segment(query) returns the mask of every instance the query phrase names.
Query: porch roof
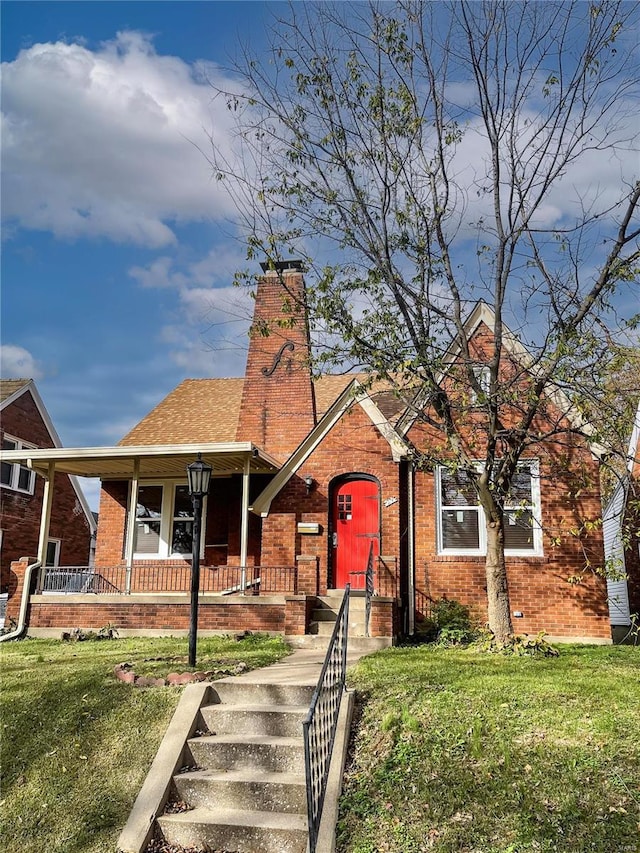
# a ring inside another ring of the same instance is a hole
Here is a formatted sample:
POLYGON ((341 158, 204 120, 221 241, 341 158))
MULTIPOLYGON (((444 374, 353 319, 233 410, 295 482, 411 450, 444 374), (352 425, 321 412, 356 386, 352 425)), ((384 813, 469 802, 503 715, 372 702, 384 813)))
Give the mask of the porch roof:
POLYGON ((56 472, 85 477, 95 477, 104 480, 115 480, 130 479, 134 476, 136 462, 138 466, 138 477, 142 479, 186 477, 186 466, 200 452, 204 460, 213 465, 213 476, 243 473, 248 461, 250 473, 273 473, 279 470, 281 464, 263 450, 248 442, 217 443, 100 447, 29 449, 2 452, 2 460, 8 462, 21 462, 43 476, 47 475, 52 463, 56 472))

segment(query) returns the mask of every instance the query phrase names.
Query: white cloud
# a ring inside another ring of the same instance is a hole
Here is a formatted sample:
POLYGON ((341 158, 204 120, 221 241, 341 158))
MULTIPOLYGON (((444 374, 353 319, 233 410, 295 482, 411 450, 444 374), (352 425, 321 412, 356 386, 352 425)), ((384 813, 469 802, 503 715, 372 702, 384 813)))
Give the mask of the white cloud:
POLYGON ((0 373, 4 379, 17 378, 28 378, 36 380, 42 378, 44 374, 42 369, 39 364, 29 351, 22 347, 10 344, 0 345, 0 373))
MULTIPOLYGON (((127 32, 93 51, 78 43, 41 43, 22 51, 13 62, 2 64, 3 216, 11 222, 30 229, 49 230, 59 238, 100 237, 157 248, 176 242, 170 223, 200 220, 230 213, 230 198, 211 181, 210 166, 195 145, 207 146, 209 132, 223 145, 230 118, 223 103, 212 113, 211 89, 197 69, 176 57, 158 55, 147 35, 127 32)), ((207 77, 221 79, 215 68, 207 68, 207 77)))
POLYGON ((245 264, 240 244, 232 243, 211 250, 206 256, 186 263, 166 255, 160 256, 145 267, 135 266, 129 269, 129 274, 142 288, 175 289, 177 298, 176 322, 165 325, 160 332, 160 341, 168 346, 171 360, 191 376, 239 376, 243 373, 248 343, 247 332, 253 309, 253 303, 245 289, 234 287, 232 283, 235 272, 245 264))

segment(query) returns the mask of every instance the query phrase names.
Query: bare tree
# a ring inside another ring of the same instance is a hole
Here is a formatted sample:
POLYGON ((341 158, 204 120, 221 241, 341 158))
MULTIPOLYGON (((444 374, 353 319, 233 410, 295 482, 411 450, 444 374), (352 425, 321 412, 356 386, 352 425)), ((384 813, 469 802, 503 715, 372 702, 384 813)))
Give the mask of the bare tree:
MULTIPOLYGON (((637 8, 631 3, 463 2, 452 3, 292 4, 287 19, 276 22, 269 57, 260 61, 245 52, 235 69, 238 82, 234 92, 218 92, 237 116, 237 159, 234 163, 213 145, 211 159, 216 176, 230 186, 247 240, 248 257, 304 257, 311 272, 308 300, 316 330, 324 334, 319 362, 364 366, 373 377, 385 377, 442 440, 441 453, 473 484, 486 519, 489 626, 500 640, 512 633, 504 552, 504 509, 522 456, 550 438, 579 431, 579 417, 562 409, 556 389, 568 389, 574 402, 592 412, 606 384, 603 374, 611 341, 627 344, 625 334, 637 326, 638 202, 640 195, 637 153, 637 8), (465 317, 478 299, 484 299, 493 313, 491 350, 479 357, 465 325, 465 317), (528 357, 512 359, 506 322, 527 345, 528 357), (470 408, 484 439, 471 444, 466 437, 470 408), (461 371, 469 394, 451 376, 461 371), (419 384, 423 392, 416 398, 406 392, 419 384)), ((426 451, 418 463, 433 464, 426 451)))

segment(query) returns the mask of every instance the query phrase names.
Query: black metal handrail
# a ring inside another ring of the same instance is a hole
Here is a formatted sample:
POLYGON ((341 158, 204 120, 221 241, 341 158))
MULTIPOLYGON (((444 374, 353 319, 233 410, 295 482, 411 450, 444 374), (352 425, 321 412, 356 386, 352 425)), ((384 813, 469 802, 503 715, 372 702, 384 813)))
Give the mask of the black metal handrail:
POLYGON ((345 688, 348 635, 349 585, 347 585, 317 685, 314 692, 308 714, 303 723, 303 731, 309 836, 309 853, 315 853, 323 807, 342 696, 345 688))
POLYGON ((370 548, 367 565, 365 583, 365 636, 369 638, 369 626, 371 610, 371 603, 374 592, 374 571, 373 548, 373 543, 371 543, 370 548))

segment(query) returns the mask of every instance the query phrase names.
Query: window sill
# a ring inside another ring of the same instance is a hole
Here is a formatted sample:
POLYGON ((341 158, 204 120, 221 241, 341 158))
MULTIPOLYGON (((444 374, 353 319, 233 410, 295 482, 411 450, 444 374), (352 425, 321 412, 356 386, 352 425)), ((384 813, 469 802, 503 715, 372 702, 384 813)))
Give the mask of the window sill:
MULTIPOLYGON (((486 554, 463 552, 452 553, 448 552, 443 554, 437 554, 433 559, 434 562, 448 562, 475 561, 484 563, 486 560, 486 554)), ((509 561, 515 560, 518 561, 525 561, 544 562, 545 558, 544 554, 523 552, 505 552, 505 558, 509 561)))

